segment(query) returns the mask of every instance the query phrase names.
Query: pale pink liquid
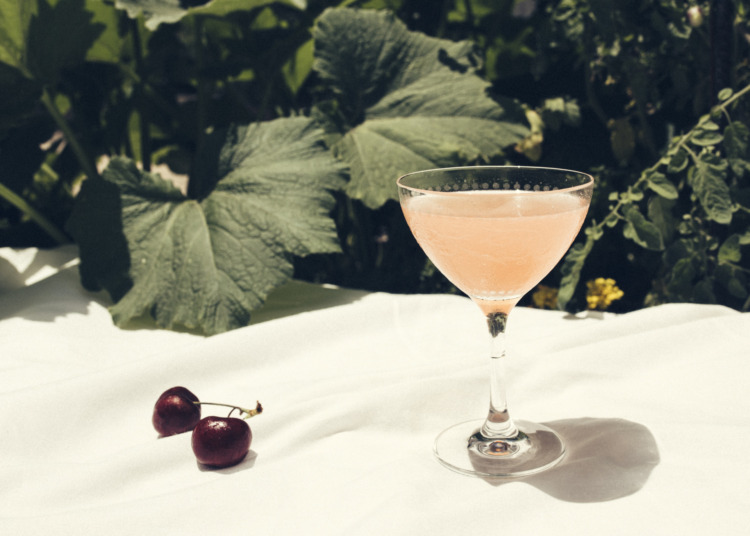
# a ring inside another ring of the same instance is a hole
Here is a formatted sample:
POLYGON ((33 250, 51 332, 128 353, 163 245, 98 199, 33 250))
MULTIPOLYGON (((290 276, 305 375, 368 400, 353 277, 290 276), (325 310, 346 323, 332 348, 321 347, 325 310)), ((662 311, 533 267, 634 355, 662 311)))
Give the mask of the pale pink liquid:
POLYGON ((588 201, 575 194, 555 192, 538 193, 505 191, 475 192, 471 191, 409 197, 402 204, 406 220, 421 247, 436 266, 451 282, 468 295, 487 313, 500 311, 508 313, 521 297, 539 283, 557 264, 573 242, 583 223, 588 207, 588 201))

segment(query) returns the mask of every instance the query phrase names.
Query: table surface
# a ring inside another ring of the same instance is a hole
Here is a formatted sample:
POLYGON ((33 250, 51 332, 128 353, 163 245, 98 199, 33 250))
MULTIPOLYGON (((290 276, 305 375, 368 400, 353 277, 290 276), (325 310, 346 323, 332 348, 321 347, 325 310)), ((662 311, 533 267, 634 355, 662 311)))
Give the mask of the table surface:
POLYGON ((489 533, 647 535, 750 534, 749 451, 750 441, 750 316, 719 306, 680 304, 660 306, 622 315, 568 314, 519 307, 510 315, 507 366, 511 415, 549 424, 563 436, 569 451, 564 461, 553 470, 520 480, 494 480, 462 476, 441 466, 431 454, 435 434, 453 423, 485 416, 488 402, 488 338, 481 314, 469 300, 456 296, 371 293, 292 282, 274 293, 248 327, 212 337, 153 329, 148 323, 126 330, 112 326, 106 295, 86 293, 79 285, 74 247, 49 251, 0 249, 0 535, 51 534, 456 535, 489 533), (160 439, 150 424, 153 405, 161 391, 178 384, 187 387, 201 399, 251 405, 260 399, 265 413, 248 421, 254 434, 250 454, 240 465, 211 471, 195 462, 188 433, 160 439))

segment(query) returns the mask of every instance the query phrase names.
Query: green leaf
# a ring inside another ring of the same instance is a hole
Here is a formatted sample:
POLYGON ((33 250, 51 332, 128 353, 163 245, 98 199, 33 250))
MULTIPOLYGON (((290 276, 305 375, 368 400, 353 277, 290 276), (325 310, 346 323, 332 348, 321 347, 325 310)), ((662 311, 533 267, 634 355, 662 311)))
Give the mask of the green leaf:
MULTIPOLYGON (((36 14, 38 9, 36 0, 0 0, 0 61, 21 70, 25 71, 26 46, 28 29, 32 17, 36 14)), ((23 72, 27 76, 31 77, 27 72, 23 72)))
POLYGON ((182 7, 180 0, 116 0, 115 4, 116 8, 125 10, 130 18, 137 18, 143 14, 146 27, 153 31, 162 23, 175 23, 188 14, 188 9, 182 7))
POLYGON ((488 93, 489 87, 476 73, 479 63, 471 43, 440 40, 410 31, 390 13, 351 9, 328 9, 319 19, 315 32, 315 70, 326 85, 336 96, 347 124, 334 150, 350 168, 351 179, 347 189, 348 196, 362 200, 369 208, 376 208, 397 197, 395 182, 399 175, 411 171, 477 161, 501 154, 504 149, 522 140, 528 133, 522 109, 516 103, 491 98, 488 93))
POLYGON ((747 125, 738 121, 736 121, 729 124, 724 131, 724 146, 726 151, 727 159, 732 170, 735 174, 740 176, 745 172, 750 170, 750 130, 747 125))
POLYGON ((678 173, 684 170, 687 166, 689 162, 688 154, 684 149, 680 149, 672 155, 669 160, 667 171, 674 174, 678 173))
POLYGON ((167 328, 186 327, 212 334, 247 325, 251 311, 259 306, 270 292, 293 276, 293 256, 338 251, 337 234, 329 213, 334 203, 330 190, 343 186, 342 170, 322 143, 322 134, 309 119, 299 117, 230 129, 222 146, 218 133, 208 146, 216 149, 199 156, 204 164, 195 179, 214 184, 200 199, 189 199, 160 176, 139 171, 129 159, 114 158, 99 181, 85 181, 69 227, 81 249, 82 276, 87 287, 105 287, 117 301, 119 292, 128 289, 111 309, 114 321, 121 326, 145 314, 151 314, 159 326, 167 328), (90 188, 114 190, 118 219, 112 216, 111 205, 105 213, 97 204, 98 195, 90 188), (92 257, 109 260, 106 266, 87 266, 92 257), (128 259, 123 259, 121 238, 125 240, 128 259), (103 240, 100 228, 115 233, 103 240), (119 239, 116 224, 122 224, 119 239), (109 249, 108 242, 121 249, 109 249))
POLYGON ((558 291, 558 308, 564 310, 574 294, 579 281, 582 269, 588 256, 591 252, 596 239, 588 232, 585 244, 574 244, 569 250, 562 262, 561 267, 561 282, 558 291))
POLYGON ((740 246, 740 234, 731 234, 720 246, 718 253, 718 263, 736 263, 740 261, 742 257, 740 246))
POLYGON ((697 129, 690 138, 690 141, 694 144, 700 146, 712 146, 720 143, 723 139, 722 133, 715 130, 711 130, 697 129))
POLYGON ((565 100, 562 96, 545 100, 542 106, 541 114, 545 125, 554 130, 558 130, 562 125, 577 126, 580 124, 581 120, 580 108, 578 104, 575 100, 565 100))
POLYGON ((647 220, 635 206, 629 205, 623 210, 623 215, 627 222, 623 229, 623 235, 636 243, 642 247, 650 250, 659 251, 664 249, 664 245, 663 238, 659 229, 655 224, 647 220))
POLYGON ((121 36, 119 32, 120 28, 119 13, 113 6, 100 0, 86 0, 86 9, 93 14, 92 23, 96 25, 102 25, 104 29, 97 38, 88 50, 85 58, 87 61, 98 62, 119 63, 122 59, 122 52, 125 41, 121 36))
POLYGON ((718 99, 721 101, 725 101, 732 97, 734 91, 730 88, 725 88, 721 90, 720 90, 718 94, 718 99))
POLYGON ((51 5, 44 1, 39 2, 38 12, 31 18, 28 29, 26 57, 26 68, 37 78, 50 83, 56 81, 61 71, 79 64, 85 60, 88 50, 105 29, 104 24, 93 22, 93 14, 87 10, 83 0, 59 0, 51 5))
POLYGON ((648 187, 658 195, 666 199, 673 200, 678 198, 678 191, 674 184, 663 174, 659 172, 649 172, 646 176, 648 187))
POLYGON ((306 9, 306 0, 211 0, 197 6, 189 7, 182 7, 186 2, 179 0, 116 0, 115 5, 118 9, 124 9, 130 18, 137 18, 143 14, 146 27, 153 31, 162 23, 170 24, 178 22, 187 15, 206 15, 220 17, 235 11, 246 11, 274 4, 283 4, 302 10, 306 9))
POLYGON ((692 296, 693 287, 692 282, 695 278, 697 274, 694 261, 690 258, 681 258, 672 267, 669 273, 667 287, 669 293, 684 300, 689 300, 692 296))
POLYGON ((297 93, 308 77, 312 70, 313 56, 313 51, 314 47, 312 38, 301 45, 290 60, 282 66, 282 72, 287 85, 293 94, 297 93))
POLYGON ((712 280, 707 278, 697 282, 693 289, 693 298, 696 303, 711 304, 717 303, 716 297, 713 288, 712 280))
POLYGON ((698 198, 702 207, 705 211, 708 218, 721 224, 730 224, 732 217, 732 202, 729 188, 725 181, 725 177, 727 169, 726 163, 719 161, 717 157, 708 153, 703 153, 698 160, 695 167, 691 168, 689 175, 690 184, 698 198))
POLYGON ((717 266, 715 273, 715 278, 718 283, 727 290, 730 295, 742 300, 748 296, 748 280, 744 273, 733 266, 726 264, 717 266))
POLYGON ((82 62, 86 57, 88 50, 104 30, 104 25, 93 21, 93 15, 82 0, 0 0, 0 61, 16 68, 28 78, 35 78, 45 82, 55 82, 61 70, 82 62))
POLYGON ((672 214, 672 209, 676 202, 659 196, 653 196, 649 199, 647 208, 649 220, 657 227, 665 243, 670 242, 677 226, 677 222, 672 214))

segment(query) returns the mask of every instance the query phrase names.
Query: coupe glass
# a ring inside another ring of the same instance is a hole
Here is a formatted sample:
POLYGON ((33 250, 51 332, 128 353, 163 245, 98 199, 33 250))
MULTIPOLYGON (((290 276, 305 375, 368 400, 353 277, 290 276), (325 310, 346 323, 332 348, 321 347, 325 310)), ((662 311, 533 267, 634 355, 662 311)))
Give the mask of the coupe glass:
POLYGON ((521 477, 542 471, 556 465, 566 453, 563 441, 552 429, 540 424, 512 419, 507 408, 504 377, 505 331, 508 315, 521 298, 541 281, 555 266, 569 248, 583 224, 592 196, 594 181, 591 176, 580 172, 548 168, 497 166, 477 166, 428 170, 407 174, 398 179, 399 198, 407 222, 418 243, 437 268, 458 288, 468 295, 485 315, 491 338, 491 353, 489 411, 486 418, 457 424, 443 431, 434 443, 434 454, 443 465, 462 473, 488 477, 521 477))

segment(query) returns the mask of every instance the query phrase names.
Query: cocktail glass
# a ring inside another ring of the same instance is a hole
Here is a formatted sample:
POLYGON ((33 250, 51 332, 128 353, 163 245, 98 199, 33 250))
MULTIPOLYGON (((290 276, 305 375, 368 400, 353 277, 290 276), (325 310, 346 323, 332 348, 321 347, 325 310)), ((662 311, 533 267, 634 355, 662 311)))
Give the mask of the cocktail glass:
POLYGON ((561 169, 507 166, 472 166, 419 171, 402 176, 397 181, 401 205, 407 222, 418 243, 437 268, 458 288, 468 295, 485 315, 491 338, 490 396, 489 411, 486 418, 457 424, 443 431, 434 442, 434 453, 441 463, 457 472, 486 477, 518 477, 533 474, 552 467, 564 457, 565 446, 561 438, 547 426, 511 418, 507 406, 504 375, 505 331, 508 315, 521 298, 547 276, 567 251, 580 230, 589 207, 594 183, 591 175, 561 169))

